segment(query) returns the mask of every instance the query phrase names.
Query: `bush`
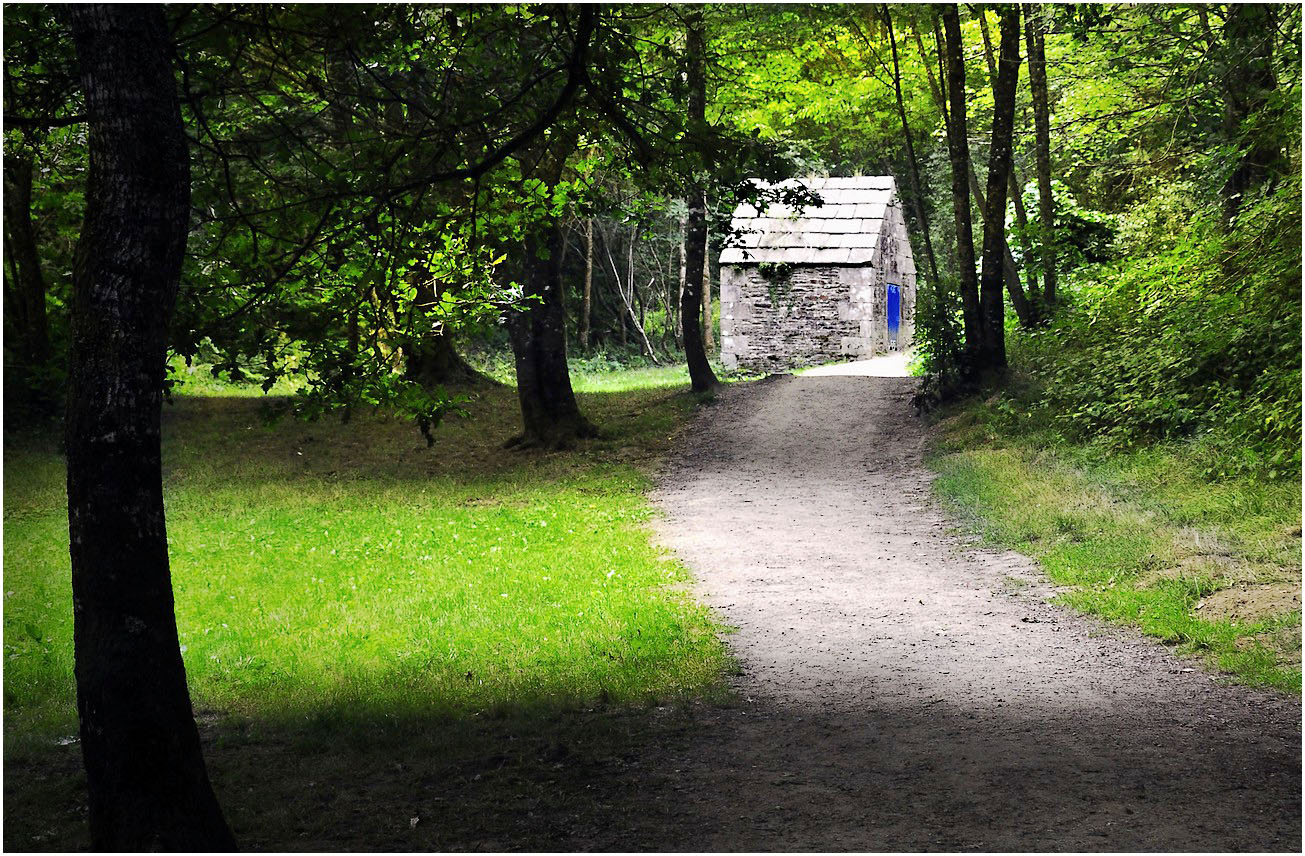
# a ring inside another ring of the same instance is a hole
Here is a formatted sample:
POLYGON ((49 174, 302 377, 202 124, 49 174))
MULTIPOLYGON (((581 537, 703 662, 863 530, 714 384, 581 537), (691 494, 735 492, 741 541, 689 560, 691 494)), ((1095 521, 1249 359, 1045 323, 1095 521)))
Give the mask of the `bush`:
POLYGON ((1145 245, 1146 222, 1173 222, 1152 209, 1144 212, 1143 224, 1128 236, 1135 249, 1120 261, 1084 268, 1066 284, 1071 301, 1048 329, 1012 335, 1014 362, 1024 368, 1033 384, 1028 408, 1067 436, 1123 447, 1162 438, 1196 438, 1218 450, 1211 464, 1211 476, 1254 471, 1274 477, 1297 476, 1301 461, 1301 192, 1299 175, 1244 208, 1232 227, 1226 227, 1212 209, 1189 220, 1177 235, 1158 236, 1149 255, 1137 252, 1145 245))

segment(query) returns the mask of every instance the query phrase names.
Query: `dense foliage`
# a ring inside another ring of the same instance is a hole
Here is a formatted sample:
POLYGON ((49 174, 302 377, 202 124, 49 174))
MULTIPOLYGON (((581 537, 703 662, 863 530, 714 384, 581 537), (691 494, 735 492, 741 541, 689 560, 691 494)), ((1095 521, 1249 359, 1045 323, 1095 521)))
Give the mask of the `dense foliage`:
POLYGON ((1160 438, 1202 438, 1210 449, 1212 476, 1247 470, 1285 477, 1299 475, 1301 426, 1300 180, 1296 177, 1244 208, 1228 231, 1215 210, 1192 210, 1190 188, 1178 188, 1126 219, 1126 236, 1121 241, 1121 260, 1080 269, 1074 279, 1074 303, 1063 310, 1050 327, 1020 336, 1020 363, 1035 386, 1025 418, 1048 420, 1068 435, 1126 447, 1160 438), (1156 234, 1156 218, 1174 232, 1156 234))
MULTIPOLYGON (((688 118, 687 7, 629 6, 590 12, 563 6, 472 7, 179 7, 168 11, 191 150, 195 205, 187 267, 172 335, 174 353, 223 377, 301 393, 295 407, 309 417, 360 405, 395 405, 428 427, 463 400, 457 387, 471 377, 455 352, 491 355, 510 347, 504 320, 531 306, 524 284, 543 254, 536 232, 555 228, 568 349, 602 359, 675 362, 684 358, 680 297, 698 272, 685 270, 687 197, 703 186, 711 222, 703 313, 705 341, 714 347, 713 277, 735 203, 756 190, 747 180, 807 172, 896 174, 921 271, 916 328, 928 399, 965 391, 967 348, 948 135, 946 43, 936 7, 703 6, 706 119, 688 118)), ((1012 330, 1013 368, 1037 385, 1036 409, 1068 433, 1118 445, 1218 431, 1238 442, 1237 459, 1211 468, 1289 473, 1298 459, 1298 373, 1299 251, 1290 212, 1300 135, 1300 9, 1287 6, 1113 6, 1085 4, 1024 10, 1046 32, 1052 232, 1042 222, 1030 42, 1021 46, 1005 236, 1016 283, 1033 301, 1012 330), (1053 307, 1040 300, 1050 256, 1061 285, 1053 307)), ((71 255, 80 223, 86 156, 84 116, 63 18, 43 6, 5 7, 6 401, 12 419, 57 413, 62 403, 71 255)), ((999 34, 997 10, 960 9, 977 259, 992 134, 999 34)))

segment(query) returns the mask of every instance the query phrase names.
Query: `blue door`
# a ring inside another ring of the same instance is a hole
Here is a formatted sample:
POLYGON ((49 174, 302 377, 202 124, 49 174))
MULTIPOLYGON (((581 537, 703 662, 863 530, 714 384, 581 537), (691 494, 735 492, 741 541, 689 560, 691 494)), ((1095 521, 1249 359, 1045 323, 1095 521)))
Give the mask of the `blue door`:
POLYGON ((900 285, 889 283, 887 287, 887 321, 889 344, 890 348, 896 349, 897 345, 900 320, 900 285))

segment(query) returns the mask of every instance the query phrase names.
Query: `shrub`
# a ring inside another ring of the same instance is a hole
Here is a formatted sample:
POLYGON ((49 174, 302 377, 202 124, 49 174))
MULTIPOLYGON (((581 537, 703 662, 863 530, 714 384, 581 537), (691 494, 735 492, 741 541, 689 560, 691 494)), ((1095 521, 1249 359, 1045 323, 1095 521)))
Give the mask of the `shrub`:
POLYGON ((1127 446, 1160 438, 1197 437, 1223 451, 1211 467, 1211 475, 1253 471, 1276 477, 1298 475, 1301 461, 1301 205, 1299 175, 1246 206, 1235 222, 1226 227, 1213 209, 1188 220, 1180 233, 1155 240, 1152 253, 1140 254, 1146 223, 1172 223, 1160 211, 1145 210, 1141 228, 1128 233, 1135 251, 1120 260, 1083 269, 1066 284, 1071 301, 1048 329, 1012 335, 1015 362, 1027 370, 1033 389, 1027 404, 1068 437, 1099 440, 1110 446, 1127 446))

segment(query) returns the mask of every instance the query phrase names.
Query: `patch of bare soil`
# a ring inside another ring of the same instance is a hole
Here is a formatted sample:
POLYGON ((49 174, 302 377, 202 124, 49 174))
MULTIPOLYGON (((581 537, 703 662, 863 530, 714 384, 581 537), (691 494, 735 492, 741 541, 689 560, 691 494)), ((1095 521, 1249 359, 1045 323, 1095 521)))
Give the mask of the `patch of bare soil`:
POLYGON ((1242 583, 1213 593, 1202 599, 1197 608, 1202 610, 1206 618, 1213 616, 1241 623, 1248 623, 1275 617, 1301 608, 1301 587, 1292 581, 1259 585, 1242 583))
MULTIPOLYGON (((1136 633, 1110 627, 1045 602, 1050 589, 1031 559, 976 549, 954 536, 930 497, 930 476, 921 463, 926 430, 910 409, 911 379, 806 376, 728 389, 685 436, 687 445, 663 478, 656 499, 665 513, 660 535, 698 575, 698 592, 739 630, 728 639, 742 666, 739 707, 703 711, 685 747, 646 767, 666 770, 674 798, 616 837, 594 839, 594 846, 707 850, 1293 850, 1301 848, 1301 711, 1299 699, 1226 685, 1136 633)), ((650 792, 666 799, 656 778, 650 792)))

